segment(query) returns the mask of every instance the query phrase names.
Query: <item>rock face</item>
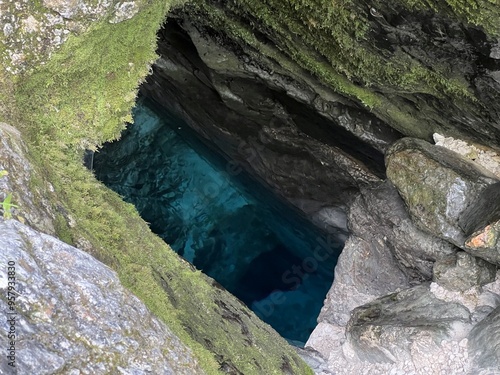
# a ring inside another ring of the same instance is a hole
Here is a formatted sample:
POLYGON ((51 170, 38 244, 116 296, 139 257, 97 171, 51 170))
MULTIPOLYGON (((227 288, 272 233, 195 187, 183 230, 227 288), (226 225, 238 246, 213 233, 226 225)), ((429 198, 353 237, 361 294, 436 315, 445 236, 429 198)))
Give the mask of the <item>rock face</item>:
POLYGON ((474 374, 493 374, 498 372, 498 365, 500 362, 500 339, 499 335, 500 317, 500 306, 494 310, 482 321, 474 327, 469 336, 469 354, 473 362, 475 370, 474 374))
POLYGON ((496 319, 494 310, 500 302, 499 278, 495 264, 490 263, 497 241, 497 221, 491 222, 498 202, 495 189, 497 184, 489 172, 463 160, 458 153, 438 148, 422 141, 403 139, 389 150, 387 174, 397 186, 388 181, 374 188, 364 188, 349 209, 348 224, 351 234, 336 266, 334 282, 326 300, 316 328, 306 345, 307 350, 316 352, 326 360, 326 364, 317 365, 317 374, 345 374, 358 373, 381 374, 435 374, 450 370, 453 374, 486 374, 499 364, 495 349, 483 348, 489 338, 496 348, 496 338, 484 327, 491 326, 493 332, 496 319), (451 210, 439 210, 439 197, 446 197, 453 192, 453 184, 446 184, 446 177, 450 175, 456 178, 467 175, 469 187, 482 180, 477 196, 466 195, 473 203, 463 205, 459 215, 454 217, 454 225, 465 235, 464 214, 470 221, 477 220, 476 224, 466 223, 471 227, 490 223, 475 233, 462 247, 477 246, 464 252, 446 240, 443 233, 422 225, 410 204, 421 200, 421 196, 406 204, 397 192, 405 199, 408 191, 422 189, 434 199, 419 213, 434 218, 451 210), (419 151, 399 161, 398 147, 419 151), (419 163, 430 159, 433 167, 422 167, 419 163), (423 157, 422 148, 433 157, 423 157), (398 173, 407 175, 403 179, 398 173), (444 181, 438 183, 440 175, 444 181), (433 283, 424 282, 432 278, 433 283))
POLYGON ((110 17, 109 22, 116 23, 124 21, 134 16, 141 6, 142 1, 116 1, 59 0, 44 0, 38 5, 32 2, 16 2, 10 1, 2 4, 2 15, 0 19, 0 28, 3 32, 3 40, 5 44, 5 49, 1 51, 0 57, 8 72, 16 74, 33 68, 36 63, 43 62, 68 39, 70 35, 84 32, 93 22, 110 17))
POLYGON ((496 267, 492 264, 461 251, 454 254, 450 255, 437 261, 434 265, 433 270, 433 280, 448 290, 457 290, 463 292, 475 286, 480 286, 494 281, 496 272, 496 267))
MULTIPOLYGON (((351 240, 338 268, 337 283, 331 289, 343 300, 337 312, 331 297, 310 343, 328 362, 307 357, 318 373, 481 373, 500 367, 496 353, 484 346, 487 339, 494 343, 500 297, 499 276, 490 284, 492 267, 458 252, 447 241, 491 263, 500 264, 497 179, 450 152, 424 143, 437 133, 500 148, 500 22, 500 8, 493 1, 459 2, 442 1, 346 2, 297 2, 240 0, 231 2, 203 0, 178 9, 160 36, 159 59, 143 93, 183 115, 194 129, 238 167, 244 167, 311 218, 332 231, 346 232, 345 218, 350 211, 351 240), (402 141, 387 154, 389 176, 408 207, 409 215, 404 217, 401 202, 388 185, 380 193, 365 193, 385 179, 384 153, 403 135, 419 139, 402 141), (425 306, 435 307, 456 324, 422 317, 425 306), (415 330, 411 314, 394 314, 412 305, 424 327, 415 330), (380 207, 368 214, 363 222, 362 208, 380 207), (382 341, 377 334, 393 335, 394 341, 382 341), (433 277, 436 283, 415 285, 433 277)), ((205 346, 204 354, 215 353, 210 363, 226 373, 237 373, 254 364, 245 357, 251 351, 260 374, 270 368, 287 373, 307 372, 302 363, 283 346, 274 333, 261 326, 236 301, 171 258, 149 234, 131 212, 82 176, 76 156, 84 146, 93 147, 114 137, 118 128, 107 125, 125 121, 135 92, 125 77, 140 78, 150 56, 151 28, 144 26, 165 8, 161 1, 76 1, 48 0, 1 3, 1 29, 0 110, 2 117, 31 132, 33 143, 43 155, 40 165, 54 165, 51 176, 70 192, 64 199, 73 212, 43 200, 43 194, 14 195, 22 184, 2 183, 3 199, 11 189, 16 202, 35 209, 18 218, 71 241, 71 213, 76 212, 89 242, 101 245, 103 237, 121 252, 99 251, 154 307, 157 297, 180 313, 178 318, 197 348, 205 346), (82 36, 62 55, 50 62, 50 56, 73 33, 82 36), (112 41, 101 59, 88 59, 96 53, 85 45, 102 46, 102 41, 112 41), (154 287, 161 285, 163 292, 146 293, 139 272, 154 287), (125 225, 132 234, 113 230, 104 218, 113 217, 116 226, 125 225), (94 220, 103 220, 101 238, 90 230, 94 220), (125 218, 117 218, 106 211, 126 212, 125 218), (208 316, 188 315, 205 308, 208 316), (238 337, 228 350, 226 337, 238 337), (138 247, 151 259, 137 258, 138 247), (146 44, 133 42, 147 33, 146 44), (142 241, 135 249, 130 246, 140 236, 142 241), (285 349, 267 349, 270 342, 285 349), (272 350, 273 363, 265 360, 272 350), (184 298, 196 294, 196 302, 184 298), (88 29, 94 19, 97 27, 88 29)), ((41 325, 48 316, 55 322, 66 301, 52 307, 23 316, 27 323, 41 325)), ((64 363, 58 348, 41 346, 52 353, 46 367, 64 363)), ((165 352, 157 357, 170 371, 178 372, 165 352)), ((100 353, 89 341, 81 353, 100 353)), ((13 237, 22 224, 16 224, 5 233, 13 237)), ((132 369, 127 358, 120 357, 120 367, 132 369)), ((137 354, 124 344, 122 349, 133 358, 137 354)), ((56 337, 70 341, 63 329, 56 337)), ((189 361, 187 352, 180 346, 181 357, 189 361)), ((157 327, 153 323, 144 327, 148 332, 157 327)), ((17 149, 8 163, 15 161, 17 149)), ((19 169, 22 177, 28 168, 19 169)), ((83 343, 75 342, 78 351, 83 343)))
POLYGON ((180 28, 173 20, 161 33, 159 48, 161 57, 154 66, 154 73, 141 88, 142 93, 186 119, 189 125, 230 161, 231 169, 244 168, 315 221, 334 231, 345 231, 340 222, 327 213, 332 211, 344 221, 346 207, 360 186, 369 186, 384 177, 381 151, 401 135, 347 101, 339 101, 320 110, 323 97, 336 97, 334 93, 317 84, 306 75, 292 78, 286 70, 275 66, 271 75, 254 61, 247 61, 212 36, 200 32, 197 27, 187 22, 180 28), (355 130, 359 136, 351 134, 349 130, 355 130))
MULTIPOLYGON (((7 317, 16 323, 7 325, 11 331, 3 329, 0 335, 0 342, 3 348, 9 348, 14 340, 16 369, 19 374, 78 374, 82 373, 95 374, 121 373, 136 374, 204 374, 190 350, 134 296, 121 285, 115 272, 89 255, 50 236, 38 232, 14 220, 0 220, 0 262, 5 266, 0 276, 0 289, 2 293, 0 307, 3 312, 13 312, 7 317), (14 285, 6 272, 8 264, 15 279, 14 285), (6 298, 9 294, 16 297, 12 305, 6 298), (8 338, 6 333, 14 333, 16 338, 8 338)), ((15 373, 6 360, 1 360, 0 371, 4 374, 15 373)))
MULTIPOLYGON (((474 227, 474 221, 479 219, 481 215, 472 213, 469 208, 475 204, 483 195, 488 193, 487 188, 498 181, 495 176, 484 169, 481 169, 471 162, 444 148, 432 145, 424 141, 407 138, 396 143, 388 152, 386 159, 388 177, 394 184, 405 201, 413 221, 422 229, 434 235, 449 241, 460 247, 464 247, 468 227, 474 227), (468 223, 467 226, 461 223, 468 223)), ((487 214, 484 206, 482 214, 487 214)))
POLYGON ((376 362, 398 362, 410 360, 414 350, 414 342, 424 337, 432 342, 438 343, 452 337, 458 341, 466 337, 471 328, 470 313, 466 307, 438 299, 431 293, 428 284, 424 284, 396 293, 385 296, 355 309, 347 326, 347 341, 354 350, 358 358, 363 361, 376 362))

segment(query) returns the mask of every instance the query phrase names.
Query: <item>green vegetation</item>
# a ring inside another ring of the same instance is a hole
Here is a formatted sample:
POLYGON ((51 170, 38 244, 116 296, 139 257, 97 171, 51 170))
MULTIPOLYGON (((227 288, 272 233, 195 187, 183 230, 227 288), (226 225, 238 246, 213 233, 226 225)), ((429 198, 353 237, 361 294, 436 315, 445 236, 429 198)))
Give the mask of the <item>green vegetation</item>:
MULTIPOLYGON (((7 193, 3 201, 1 202, 1 206, 3 213, 3 218, 7 220, 12 218, 12 211, 11 213, 12 208, 18 208, 18 206, 12 203, 12 193, 7 193)), ((0 170, 0 178, 4 177, 8 175, 8 171, 4 170, 0 170)))
MULTIPOLYGON (((137 295, 188 346, 193 350, 203 369, 209 374, 222 374, 222 364, 245 374, 282 374, 285 367, 295 374, 313 374, 299 358, 293 349, 270 328, 227 292, 213 285, 211 280, 182 260, 160 239, 153 234, 132 205, 124 203, 120 197, 102 185, 82 164, 83 149, 97 149, 102 143, 118 138, 126 122, 131 120, 130 110, 135 101, 138 85, 149 71, 150 64, 155 58, 156 32, 171 5, 162 0, 152 0, 145 4, 139 14, 129 20, 116 24, 109 24, 105 18, 80 35, 71 37, 46 63, 18 77, 15 84, 5 77, 0 77, 0 86, 8 93, 1 105, 10 110, 4 114, 4 120, 18 127, 29 144, 33 164, 41 173, 37 173, 52 184, 56 193, 48 195, 55 213, 53 223, 58 236, 68 243, 77 243, 116 271, 124 285, 137 295)), ((30 182, 30 189, 38 194, 47 189, 43 179, 35 176, 30 182)))
POLYGON ((377 95, 371 92, 370 86, 390 87, 396 92, 407 92, 427 94, 439 96, 446 94, 462 98, 471 98, 472 95, 465 84, 447 76, 438 65, 431 70, 414 60, 410 60, 402 52, 386 58, 369 40, 370 26, 368 17, 369 9, 358 5, 353 1, 334 1, 330 2, 303 0, 295 2, 293 8, 288 3, 277 0, 269 0, 262 2, 247 0, 241 0, 223 8, 219 7, 215 2, 205 1, 196 2, 189 11, 198 22, 218 30, 223 30, 231 37, 248 44, 262 52, 263 48, 254 36, 252 30, 257 30, 270 38, 281 51, 290 57, 303 68, 314 73, 321 79, 339 91, 352 97, 359 97, 369 107, 375 107, 378 101, 372 97, 377 95), (244 23, 240 20, 252 20, 248 23, 244 23))
POLYGON ((12 193, 9 193, 5 198, 1 204, 2 204, 3 215, 4 219, 11 219, 12 217, 12 211, 11 213, 12 208, 18 208, 18 206, 12 203, 12 193))
POLYGON ((451 1, 403 0, 393 3, 378 1, 368 4, 353 0, 328 1, 316 0, 298 0, 291 3, 278 0, 253 1, 245 0, 226 2, 223 6, 218 2, 210 0, 199 0, 187 5, 185 13, 199 25, 203 25, 219 34, 222 40, 232 40, 245 48, 246 52, 254 50, 256 55, 265 56, 295 75, 302 76, 297 70, 312 73, 319 81, 341 94, 361 103, 380 118, 404 134, 427 139, 440 127, 447 129, 452 127, 449 117, 441 117, 431 108, 427 111, 422 111, 427 104, 420 100, 416 106, 409 102, 430 97, 449 102, 474 113, 481 105, 466 80, 451 69, 448 61, 424 61, 400 49, 386 50, 375 42, 383 39, 379 34, 382 25, 402 37, 411 37, 412 29, 391 27, 384 18, 375 18, 369 14, 371 7, 392 15, 404 11, 418 11, 428 15, 438 12, 441 18, 449 17, 451 23, 459 21, 476 25, 484 29, 491 36, 500 35, 500 8, 497 0, 460 1, 452 6, 451 1), (403 99, 409 96, 413 98, 408 102, 403 99))

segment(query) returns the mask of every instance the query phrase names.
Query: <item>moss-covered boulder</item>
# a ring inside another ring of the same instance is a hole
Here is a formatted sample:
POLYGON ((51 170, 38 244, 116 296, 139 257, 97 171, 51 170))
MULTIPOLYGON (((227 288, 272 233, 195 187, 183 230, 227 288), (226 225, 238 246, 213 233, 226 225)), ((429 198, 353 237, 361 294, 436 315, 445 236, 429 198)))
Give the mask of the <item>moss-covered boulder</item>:
POLYGON ((423 230, 463 248, 467 234, 462 223, 472 220, 477 216, 470 215, 468 210, 481 196, 485 189, 497 182, 496 177, 458 154, 439 146, 432 145, 422 140, 405 138, 395 144, 386 155, 387 176, 396 187, 404 200, 413 221, 423 230))

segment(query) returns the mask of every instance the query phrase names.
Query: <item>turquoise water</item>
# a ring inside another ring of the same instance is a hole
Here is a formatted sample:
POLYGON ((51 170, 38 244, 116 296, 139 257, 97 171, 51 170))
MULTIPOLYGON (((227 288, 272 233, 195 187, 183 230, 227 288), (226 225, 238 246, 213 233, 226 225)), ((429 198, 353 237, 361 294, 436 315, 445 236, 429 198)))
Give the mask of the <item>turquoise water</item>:
POLYGON ((150 103, 140 100, 134 112, 134 124, 128 127, 120 141, 105 145, 94 157, 94 168, 97 178, 135 205, 143 218, 150 223, 151 229, 166 241, 180 255, 217 281, 246 304, 260 317, 276 329, 283 337, 301 343, 305 342, 314 327, 324 299, 333 279, 333 269, 343 244, 336 239, 321 232, 262 186, 235 166, 207 148, 182 121, 156 108, 150 103))

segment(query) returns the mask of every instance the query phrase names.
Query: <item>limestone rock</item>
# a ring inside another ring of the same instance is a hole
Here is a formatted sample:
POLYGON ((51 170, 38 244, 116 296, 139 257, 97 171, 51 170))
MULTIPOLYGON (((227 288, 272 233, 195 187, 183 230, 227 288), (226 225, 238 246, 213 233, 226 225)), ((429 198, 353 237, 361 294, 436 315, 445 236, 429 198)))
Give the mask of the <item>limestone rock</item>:
POLYGON ((451 338, 460 340, 466 337, 471 328, 470 313, 465 307, 457 303, 449 303, 438 299, 430 292, 429 284, 423 284, 406 290, 383 297, 355 309, 347 327, 347 340, 360 360, 372 362, 402 362, 411 358, 412 344, 425 336, 437 343, 451 338))
POLYGON ((462 251, 456 253, 440 259, 434 264, 433 273, 433 281, 450 290, 466 291, 471 288, 483 285, 494 281, 496 274, 496 267, 493 265, 479 258, 477 258, 462 251))
MULTIPOLYGON (((0 289, 3 297, 0 301, 0 311, 15 313, 9 316, 15 319, 15 359, 18 374, 88 373, 97 374, 121 373, 134 374, 203 374, 192 353, 170 330, 166 325, 153 316, 141 302, 121 285, 115 273, 91 256, 52 237, 38 232, 14 220, 4 221, 0 219, 0 261, 2 268, 0 275, 0 289), (15 264, 15 288, 17 292, 14 305, 9 305, 4 296, 8 296, 8 288, 7 265, 15 264)), ((0 344, 5 350, 11 346, 6 329, 0 331, 0 344)), ((0 373, 9 374, 11 369, 4 357, 0 363, 0 373)))
POLYGON ((414 223, 422 229, 434 235, 449 241, 460 247, 464 248, 465 239, 467 234, 461 226, 459 222, 467 222, 478 215, 466 215, 466 210, 478 200, 487 187, 497 182, 496 176, 478 167, 468 160, 451 151, 441 147, 432 145, 424 141, 410 138, 405 138, 393 145, 386 156, 387 173, 388 177, 398 190, 405 202, 414 223))

